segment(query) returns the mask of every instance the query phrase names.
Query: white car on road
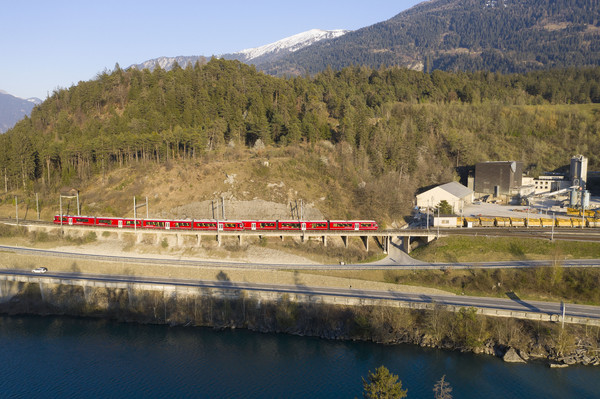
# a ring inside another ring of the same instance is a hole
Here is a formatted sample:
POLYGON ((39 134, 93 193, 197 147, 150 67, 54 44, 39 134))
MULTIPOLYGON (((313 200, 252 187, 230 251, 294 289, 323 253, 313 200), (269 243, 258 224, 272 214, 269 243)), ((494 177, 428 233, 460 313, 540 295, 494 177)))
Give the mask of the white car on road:
POLYGON ((32 272, 35 273, 40 274, 45 273, 49 270, 45 267, 40 267, 33 269, 32 272))

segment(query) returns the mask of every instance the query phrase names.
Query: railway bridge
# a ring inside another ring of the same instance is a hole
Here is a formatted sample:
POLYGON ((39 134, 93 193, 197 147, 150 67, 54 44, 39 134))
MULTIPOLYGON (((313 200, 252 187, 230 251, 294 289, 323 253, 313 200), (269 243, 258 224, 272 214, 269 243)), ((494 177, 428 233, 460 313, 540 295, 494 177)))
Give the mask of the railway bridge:
MULTIPOLYGON (((441 234, 432 230, 419 229, 407 230, 400 229, 392 230, 358 231, 339 231, 331 230, 309 231, 280 230, 274 231, 252 231, 248 230, 236 231, 163 230, 140 229, 91 226, 72 226, 67 224, 61 225, 47 222, 31 221, 20 221, 18 225, 24 227, 30 231, 41 231, 49 233, 60 233, 83 237, 91 232, 95 233, 98 239, 116 234, 119 240, 124 240, 126 236, 134 237, 136 243, 151 242, 160 245, 165 239, 169 244, 178 246, 193 245, 200 247, 204 239, 216 240, 219 247, 221 245, 224 237, 236 237, 239 245, 243 243, 245 238, 254 237, 279 237, 283 242, 286 237, 298 239, 302 242, 316 239, 326 246, 329 240, 336 239, 341 240, 347 249, 350 239, 360 239, 367 252, 371 241, 387 255, 392 239, 400 238, 402 242, 402 248, 406 253, 410 253, 412 247, 416 241, 429 243, 441 234)), ((15 224, 15 221, 3 220, 3 223, 15 224)))

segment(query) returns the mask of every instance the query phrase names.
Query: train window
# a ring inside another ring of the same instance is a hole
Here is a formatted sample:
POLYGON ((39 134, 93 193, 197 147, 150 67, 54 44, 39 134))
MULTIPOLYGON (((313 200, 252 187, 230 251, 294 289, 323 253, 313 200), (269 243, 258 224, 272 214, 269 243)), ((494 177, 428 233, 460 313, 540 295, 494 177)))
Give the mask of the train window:
POLYGON ((273 222, 267 222, 265 223, 260 223, 260 228, 271 228, 275 227, 275 223, 273 222))
POLYGON ((196 223, 196 227, 201 228, 213 228, 215 227, 215 223, 196 223))
POLYGON ((327 223, 313 223, 312 226, 314 228, 325 228, 327 227, 327 223))
POLYGON ((136 219, 135 224, 133 220, 126 220, 124 221, 125 225, 129 226, 134 225, 134 224, 139 226, 141 221, 137 220, 136 219))
POLYGON ((288 228, 299 229, 300 227, 300 223, 283 223, 281 224, 282 228, 288 228))
POLYGON ((176 222, 172 223, 173 227, 189 227, 191 226, 190 222, 176 222))
POLYGON ((334 227, 343 228, 351 228, 353 227, 352 223, 332 223, 333 228, 334 227))
POLYGON ((147 226, 164 227, 165 223, 164 222, 148 221, 146 223, 147 226))
POLYGON ((78 223, 88 223, 89 221, 89 219, 87 218, 77 218, 74 220, 78 223))
POLYGON ((368 228, 372 227, 372 223, 362 223, 361 222, 360 227, 366 228, 368 228))
POLYGON ((224 227, 227 228, 239 228, 239 224, 235 223, 224 223, 224 227))
POLYGON ((98 219, 97 222, 97 224, 110 224, 108 225, 112 224, 112 220, 108 219, 98 219))

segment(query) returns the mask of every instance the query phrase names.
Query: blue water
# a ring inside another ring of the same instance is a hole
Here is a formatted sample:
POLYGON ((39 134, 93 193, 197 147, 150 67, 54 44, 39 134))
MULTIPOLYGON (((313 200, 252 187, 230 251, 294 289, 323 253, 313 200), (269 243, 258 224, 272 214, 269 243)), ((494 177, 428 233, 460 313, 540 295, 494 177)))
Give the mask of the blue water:
POLYGON ((54 317, 0 317, 0 398, 97 398, 347 398, 362 397, 362 377, 382 364, 399 377, 410 398, 433 398, 433 386, 444 374, 452 387, 453 398, 600 398, 600 369, 591 367, 572 367, 565 369, 551 369, 542 364, 507 364, 493 357, 419 348, 408 345, 388 346, 366 343, 332 341, 284 335, 262 334, 239 330, 216 331, 204 328, 156 326, 119 323, 101 320, 54 317))

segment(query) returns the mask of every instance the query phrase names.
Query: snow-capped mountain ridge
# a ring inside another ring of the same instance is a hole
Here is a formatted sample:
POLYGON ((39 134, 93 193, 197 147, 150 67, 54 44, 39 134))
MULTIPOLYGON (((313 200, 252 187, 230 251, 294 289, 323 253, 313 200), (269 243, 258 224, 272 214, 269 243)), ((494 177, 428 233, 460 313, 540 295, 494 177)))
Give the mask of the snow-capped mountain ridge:
POLYGON ((246 57, 244 61, 249 61, 271 53, 277 53, 283 51, 295 52, 300 49, 322 40, 337 38, 350 31, 347 30, 332 30, 312 29, 269 44, 254 48, 245 49, 235 53, 232 55, 242 55, 246 57))
MULTIPOLYGON (((346 30, 331 30, 313 29, 280 40, 269 44, 254 48, 245 49, 235 53, 215 55, 216 58, 234 59, 243 62, 258 65, 263 62, 272 61, 287 54, 291 53, 320 41, 333 39, 341 36, 350 31, 346 30)), ((194 64, 198 62, 202 63, 206 62, 207 57, 201 56, 179 56, 175 57, 161 57, 149 60, 136 65, 130 66, 141 70, 146 69, 153 70, 158 67, 167 70, 171 70, 176 63, 183 68, 190 64, 194 64)))

